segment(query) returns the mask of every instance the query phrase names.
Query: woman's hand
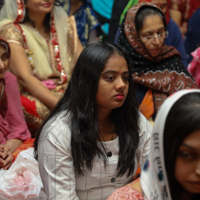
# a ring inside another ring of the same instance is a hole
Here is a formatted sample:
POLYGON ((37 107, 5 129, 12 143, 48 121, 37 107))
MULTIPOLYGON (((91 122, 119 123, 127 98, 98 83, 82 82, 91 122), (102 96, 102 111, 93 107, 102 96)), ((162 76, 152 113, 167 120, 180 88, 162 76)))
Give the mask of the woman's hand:
POLYGON ((6 144, 2 145, 0 145, 0 170, 2 167, 5 171, 7 169, 11 166, 13 159, 13 155, 12 155, 15 150, 22 144, 22 141, 19 139, 9 139, 11 140, 7 140, 6 144))
POLYGON ((3 168, 5 170, 9 168, 11 166, 13 158, 12 152, 8 146, 4 145, 0 145, 0 168, 3 168))

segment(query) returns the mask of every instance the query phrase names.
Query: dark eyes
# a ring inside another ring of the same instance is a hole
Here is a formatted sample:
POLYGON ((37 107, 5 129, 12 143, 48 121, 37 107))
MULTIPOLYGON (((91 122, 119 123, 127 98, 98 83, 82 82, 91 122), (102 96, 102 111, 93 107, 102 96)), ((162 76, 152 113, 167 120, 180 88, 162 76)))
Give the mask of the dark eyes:
POLYGON ((109 81, 115 80, 113 79, 116 77, 113 76, 108 76, 105 78, 109 81))
POLYGON ((129 76, 124 76, 123 78, 124 82, 127 82, 129 80, 129 76))
POLYGON ((8 60, 9 58, 7 54, 5 53, 1 56, 1 60, 4 61, 8 60))
MULTIPOLYGON (((111 82, 115 80, 115 76, 111 75, 113 76, 109 75, 105 77, 106 80, 111 82)), ((128 74, 127 76, 123 76, 122 78, 125 83, 128 82, 129 78, 128 74)))
POLYGON ((179 156, 184 159, 191 160, 197 158, 195 157, 199 157, 197 155, 193 153, 189 153, 179 152, 179 156))

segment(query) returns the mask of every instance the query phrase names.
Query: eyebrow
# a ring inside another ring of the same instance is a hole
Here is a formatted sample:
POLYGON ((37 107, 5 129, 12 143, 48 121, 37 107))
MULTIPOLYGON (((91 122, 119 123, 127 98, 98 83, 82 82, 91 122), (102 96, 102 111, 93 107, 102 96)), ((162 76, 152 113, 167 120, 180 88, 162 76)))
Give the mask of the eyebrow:
MULTIPOLYGON (((109 70, 105 72, 100 75, 103 75, 107 73, 119 73, 119 72, 111 70, 109 70)), ((121 74, 129 74, 129 71, 126 71, 121 74)))
POLYGON ((183 143, 183 144, 180 145, 183 146, 184 146, 191 149, 195 150, 195 148, 183 143))
MULTIPOLYGON (((151 33, 155 31, 145 31, 147 32, 143 32, 142 34, 151 33)), ((157 32, 165 28, 163 27, 162 27, 155 32, 157 32)))

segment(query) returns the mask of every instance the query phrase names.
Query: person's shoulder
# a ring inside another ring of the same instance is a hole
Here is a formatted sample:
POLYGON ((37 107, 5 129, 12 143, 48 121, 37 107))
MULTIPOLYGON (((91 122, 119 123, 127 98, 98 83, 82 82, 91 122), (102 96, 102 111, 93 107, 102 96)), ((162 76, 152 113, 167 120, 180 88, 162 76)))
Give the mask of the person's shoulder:
POLYGON ((15 43, 20 45, 23 46, 24 40, 23 41, 23 36, 21 32, 20 25, 16 24, 18 25, 12 23, 8 23, 10 24, 7 24, 1 28, 0 33, 1 37, 5 39, 9 43, 15 43))
POLYGON ((174 28, 176 30, 180 30, 179 27, 174 20, 170 19, 168 24, 167 27, 168 31, 171 31, 169 30, 173 31, 173 35, 174 33, 174 28))
POLYGON ((55 128, 59 128, 59 129, 63 130, 68 127, 70 122, 69 119, 69 113, 68 115, 67 111, 63 111, 56 114, 56 115, 49 119, 47 123, 45 124, 44 128, 49 129, 55 128))
POLYGON ((41 131, 44 138, 49 138, 53 139, 60 138, 65 138, 70 139, 71 135, 70 124, 70 114, 66 112, 68 111, 63 111, 61 112, 60 112, 48 120, 47 122, 42 129, 42 131, 41 131))

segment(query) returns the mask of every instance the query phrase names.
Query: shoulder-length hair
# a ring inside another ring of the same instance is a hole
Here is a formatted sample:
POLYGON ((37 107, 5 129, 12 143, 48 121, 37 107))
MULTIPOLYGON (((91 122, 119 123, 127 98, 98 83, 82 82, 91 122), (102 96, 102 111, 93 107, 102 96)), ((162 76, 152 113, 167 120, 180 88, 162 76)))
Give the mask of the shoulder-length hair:
POLYGON ((176 181, 175 174, 175 165, 178 153, 178 150, 184 139, 191 133, 197 130, 200 130, 200 93, 195 92, 191 93, 185 95, 178 100, 172 107, 167 117, 164 130, 164 151, 165 165, 172 199, 181 200, 181 192, 184 191, 183 187, 176 181))
POLYGON ((94 43, 84 49, 78 59, 68 86, 63 98, 60 101, 56 107, 41 127, 37 135, 35 142, 35 154, 37 159, 38 151, 37 153, 38 141, 43 127, 47 122, 50 119, 60 112, 65 110, 70 113, 71 121, 70 130, 71 128, 71 148, 74 167, 79 175, 83 175, 81 168, 86 162, 86 167, 92 171, 92 161, 96 155, 103 158, 105 165, 107 157, 105 149, 102 142, 100 142, 103 150, 97 145, 97 140, 100 141, 98 126, 98 113, 96 99, 100 75, 104 68, 109 58, 114 55, 118 55, 124 57, 127 62, 129 73, 130 71, 129 80, 129 91, 126 100, 122 106, 113 110, 111 114, 119 139, 119 158, 117 168, 118 176, 124 175, 128 170, 128 176, 134 172, 134 157, 139 141, 139 134, 138 119, 139 121, 138 105, 134 89, 130 65, 127 57, 124 53, 121 48, 114 44, 108 43, 94 43))
MULTIPOLYGON (((51 13, 47 13, 49 14, 46 14, 43 24, 45 28, 46 33, 47 32, 50 32, 50 25, 51 13)), ((24 20, 20 23, 24 23, 27 22, 31 23, 34 28, 35 26, 35 22, 29 18, 28 11, 27 7, 25 11, 25 15, 24 20)), ((55 6, 61 6, 59 0, 55 0, 54 5, 55 6)), ((24 0, 25 5, 26 4, 28 0, 24 0)))

